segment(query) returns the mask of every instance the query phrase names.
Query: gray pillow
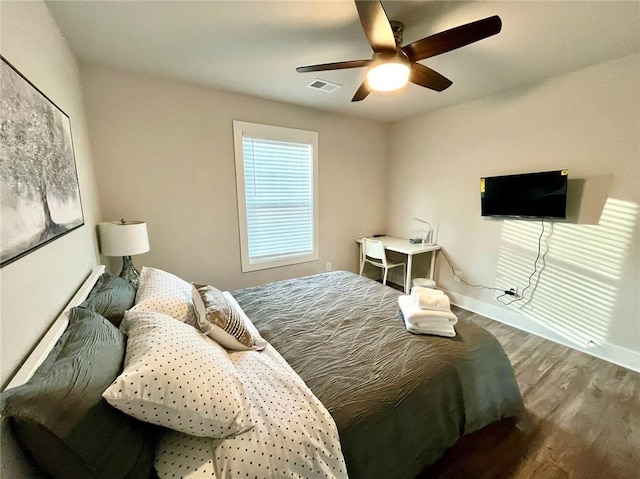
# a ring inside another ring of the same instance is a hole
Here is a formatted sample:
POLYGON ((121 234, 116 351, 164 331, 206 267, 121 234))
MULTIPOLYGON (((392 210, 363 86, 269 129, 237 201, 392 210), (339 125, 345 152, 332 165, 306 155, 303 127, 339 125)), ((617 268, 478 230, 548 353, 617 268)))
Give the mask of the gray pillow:
POLYGON ((88 297, 80 306, 94 311, 111 321, 114 325, 118 326, 122 320, 124 312, 132 307, 135 300, 136 290, 134 286, 126 280, 108 273, 103 273, 94 286, 88 297))
POLYGON ((20 444, 45 471, 55 478, 74 479, 86 479, 149 478, 152 473, 156 430, 151 426, 134 419, 111 407, 100 396, 120 373, 125 350, 125 339, 115 326, 98 314, 83 308, 71 308, 70 313, 70 324, 52 351, 28 383, 5 391, 0 395, 0 414, 8 419, 20 444))

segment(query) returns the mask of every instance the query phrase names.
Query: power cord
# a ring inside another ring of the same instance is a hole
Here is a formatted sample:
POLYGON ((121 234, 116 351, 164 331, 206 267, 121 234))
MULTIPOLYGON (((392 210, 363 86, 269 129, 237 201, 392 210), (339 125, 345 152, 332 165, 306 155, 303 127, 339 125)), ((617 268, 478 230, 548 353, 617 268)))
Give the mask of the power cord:
MULTIPOLYGON (((500 291, 504 291, 503 289, 492 287, 487 286, 480 284, 472 284, 466 281, 462 278, 456 274, 455 270, 451 262, 444 249, 439 250, 445 258, 448 264, 452 271, 453 275, 459 279, 462 283, 468 286, 475 288, 481 288, 489 290, 500 291)), ((515 295, 515 292, 511 293, 515 295)))
POLYGON ((501 301, 501 298, 508 296, 514 296, 518 293, 512 288, 508 290, 504 290, 500 288, 492 287, 480 284, 473 284, 468 282, 456 274, 456 272, 451 262, 444 249, 441 249, 440 252, 444 257, 454 276, 458 278, 462 283, 470 287, 487 289, 488 290, 499 291, 504 293, 496 297, 496 300, 502 304, 509 305, 521 300, 524 299, 524 292, 532 286, 532 279, 537 272, 537 267, 541 251, 541 241, 545 231, 544 219, 542 219, 541 224, 542 228, 538 239, 537 254, 534 263, 534 270, 529 277, 527 286, 522 291, 519 297, 508 302, 501 301))
POLYGON ((509 302, 504 302, 499 299, 507 295, 515 295, 515 292, 509 291, 505 291, 504 294, 497 297, 496 300, 502 304, 507 305, 513 304, 515 302, 520 301, 524 298, 524 294, 526 290, 532 286, 531 281, 533 277, 537 272, 538 261, 540 257, 541 249, 541 241, 545 231, 544 219, 542 219, 541 224, 542 227, 540 235, 538 239, 537 255, 534 264, 534 271, 530 275, 528 279, 528 284, 522 291, 519 298, 514 299, 509 302))

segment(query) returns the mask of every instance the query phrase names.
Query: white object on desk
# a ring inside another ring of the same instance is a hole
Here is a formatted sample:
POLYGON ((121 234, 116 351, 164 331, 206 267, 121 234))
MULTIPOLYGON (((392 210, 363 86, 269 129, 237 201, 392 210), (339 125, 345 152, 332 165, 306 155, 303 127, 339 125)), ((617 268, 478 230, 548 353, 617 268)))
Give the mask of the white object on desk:
MULTIPOLYGON (((432 253, 431 258, 429 279, 434 279, 436 251, 442 248, 438 245, 432 244, 410 243, 408 239, 389 236, 382 236, 369 239, 378 240, 382 242, 386 251, 396 252, 407 256, 407 268, 406 270, 404 290, 407 294, 411 289, 413 256, 426 253, 432 253)), ((360 247, 360 261, 362 266, 363 257, 362 238, 356 240, 360 247)))
POLYGON ((415 220, 428 226, 428 229, 423 229, 421 236, 421 240, 423 244, 426 243, 430 244, 431 243, 430 239, 432 235, 433 229, 432 225, 427 221, 413 216, 413 220, 415 220))

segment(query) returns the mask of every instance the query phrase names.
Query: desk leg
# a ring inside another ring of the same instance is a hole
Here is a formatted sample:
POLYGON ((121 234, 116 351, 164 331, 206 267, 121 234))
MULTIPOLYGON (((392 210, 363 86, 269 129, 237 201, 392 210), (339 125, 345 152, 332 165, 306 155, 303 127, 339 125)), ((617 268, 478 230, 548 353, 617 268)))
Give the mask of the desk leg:
POLYGON ((435 281, 434 275, 435 273, 435 263, 437 252, 437 250, 435 250, 431 252, 431 256, 430 273, 430 279, 435 281))
POLYGON ((408 254, 407 257, 407 268, 405 272, 406 277, 405 280, 405 293, 409 293, 411 289, 412 273, 412 256, 414 255, 408 254))

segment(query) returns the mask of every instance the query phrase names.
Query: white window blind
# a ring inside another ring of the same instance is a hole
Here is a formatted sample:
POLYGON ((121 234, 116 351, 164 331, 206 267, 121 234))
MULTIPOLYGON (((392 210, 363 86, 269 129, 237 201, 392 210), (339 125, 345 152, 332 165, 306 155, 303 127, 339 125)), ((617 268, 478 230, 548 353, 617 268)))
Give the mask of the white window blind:
POLYGON ((317 133, 313 132, 239 122, 234 122, 234 132, 236 143, 236 165, 238 188, 238 199, 243 271, 248 271, 309 261, 317 259, 317 230, 316 171, 317 133))

